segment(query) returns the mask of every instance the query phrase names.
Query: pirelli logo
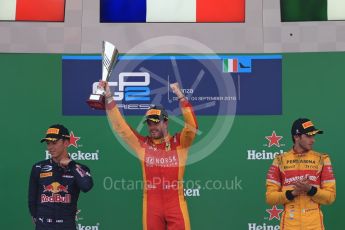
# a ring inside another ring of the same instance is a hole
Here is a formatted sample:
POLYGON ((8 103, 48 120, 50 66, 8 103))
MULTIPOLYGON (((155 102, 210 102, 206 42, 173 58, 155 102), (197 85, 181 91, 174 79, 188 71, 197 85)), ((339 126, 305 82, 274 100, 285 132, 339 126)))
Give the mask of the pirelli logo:
POLYGON ((59 129, 57 128, 50 128, 48 129, 46 134, 59 134, 59 129))
POLYGON ((40 178, 43 178, 50 177, 54 174, 51 172, 47 172, 45 173, 40 173, 40 178))
POLYGON ((313 127, 314 126, 312 122, 310 121, 303 123, 302 125, 304 129, 308 129, 306 128, 313 127))

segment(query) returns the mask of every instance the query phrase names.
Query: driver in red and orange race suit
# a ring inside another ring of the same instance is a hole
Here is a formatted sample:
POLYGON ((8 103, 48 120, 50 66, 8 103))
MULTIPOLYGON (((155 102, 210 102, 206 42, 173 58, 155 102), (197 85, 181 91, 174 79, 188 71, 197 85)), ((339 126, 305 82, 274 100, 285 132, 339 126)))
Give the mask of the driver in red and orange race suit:
POLYGON ((168 114, 162 106, 152 106, 146 113, 145 120, 148 126, 149 136, 143 136, 138 133, 129 126, 124 119, 114 101, 106 81, 101 81, 98 87, 104 87, 106 90, 106 107, 107 113, 113 128, 122 139, 134 150, 141 162, 144 183, 143 200, 143 230, 190 230, 190 224, 189 216, 183 188, 183 178, 189 149, 195 137, 198 126, 196 118, 191 105, 185 97, 177 83, 170 85, 179 100, 180 105, 185 123, 184 127, 182 131, 172 136, 168 133, 168 114))

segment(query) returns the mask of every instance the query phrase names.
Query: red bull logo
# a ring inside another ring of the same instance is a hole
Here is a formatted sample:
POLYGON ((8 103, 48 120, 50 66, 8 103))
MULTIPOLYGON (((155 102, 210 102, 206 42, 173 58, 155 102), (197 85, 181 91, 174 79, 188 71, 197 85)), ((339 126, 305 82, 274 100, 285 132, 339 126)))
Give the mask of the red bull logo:
POLYGON ((41 197, 41 203, 71 203, 71 195, 69 194, 65 194, 67 195, 63 196, 59 194, 53 194, 52 196, 48 196, 44 194, 42 194, 41 197))
POLYGON ((68 185, 66 186, 63 185, 58 182, 54 182, 48 185, 43 185, 43 193, 50 192, 53 194, 50 196, 43 194, 41 196, 41 203, 47 203, 45 202, 54 203, 71 203, 71 196, 72 195, 68 194, 68 185), (62 192, 66 193, 65 197, 60 194, 57 193, 62 192))
POLYGON ((44 191, 43 189, 44 194, 46 192, 50 192, 54 194, 57 193, 61 192, 68 193, 68 185, 66 186, 63 185, 58 182, 54 182, 49 185, 43 185, 44 191))

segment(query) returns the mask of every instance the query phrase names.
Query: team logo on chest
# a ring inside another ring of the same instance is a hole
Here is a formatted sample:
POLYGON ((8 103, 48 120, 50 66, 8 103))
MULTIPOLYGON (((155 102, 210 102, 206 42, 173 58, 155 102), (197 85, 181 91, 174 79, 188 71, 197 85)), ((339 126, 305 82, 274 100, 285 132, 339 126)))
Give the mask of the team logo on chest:
POLYGON ((151 155, 147 154, 145 157, 145 165, 148 167, 152 167, 156 166, 161 167, 177 167, 178 165, 178 159, 176 155, 171 155, 165 156, 163 152, 159 157, 158 154, 151 155))
POLYGON ((49 192, 53 194, 51 196, 44 194, 41 195, 41 203, 71 203, 71 196, 69 193, 68 189, 68 185, 65 186, 61 184, 58 182, 54 182, 48 185, 43 185, 43 193, 47 193, 49 192), (64 197, 60 194, 61 192, 66 193, 64 197))

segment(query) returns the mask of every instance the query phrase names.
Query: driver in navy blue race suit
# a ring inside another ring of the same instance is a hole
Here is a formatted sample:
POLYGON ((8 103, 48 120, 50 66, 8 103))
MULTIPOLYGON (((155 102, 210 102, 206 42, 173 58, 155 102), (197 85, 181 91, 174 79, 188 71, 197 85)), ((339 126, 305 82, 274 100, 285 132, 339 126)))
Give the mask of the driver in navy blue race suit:
POLYGON ((75 223, 77 208, 77 203, 80 191, 87 192, 93 187, 93 182, 89 168, 70 159, 67 150, 70 138, 68 129, 61 125, 53 125, 47 130, 46 137, 40 141, 47 143, 47 149, 51 155, 51 159, 45 160, 37 163, 33 165, 30 176, 28 200, 29 208, 36 230, 76 230, 76 223, 75 223))

